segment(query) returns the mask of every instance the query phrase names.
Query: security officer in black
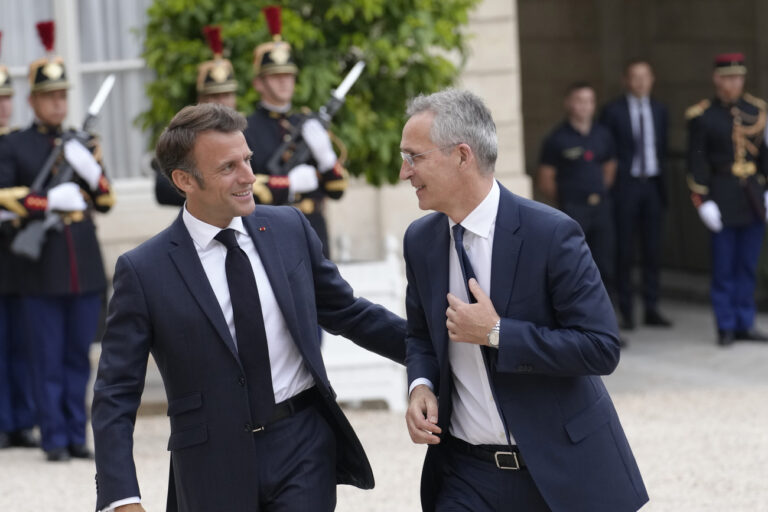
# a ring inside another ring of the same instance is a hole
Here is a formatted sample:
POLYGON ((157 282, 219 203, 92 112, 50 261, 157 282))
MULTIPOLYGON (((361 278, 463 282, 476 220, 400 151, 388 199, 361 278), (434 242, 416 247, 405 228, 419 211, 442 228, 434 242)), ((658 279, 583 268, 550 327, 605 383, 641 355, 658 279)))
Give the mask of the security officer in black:
POLYGON ((47 231, 39 260, 18 257, 17 273, 25 336, 30 355, 31 376, 41 435, 41 443, 49 461, 64 461, 71 457, 88 458, 92 456, 85 443, 86 415, 85 402, 86 388, 90 373, 89 347, 96 335, 106 281, 101 254, 92 217, 94 211, 107 212, 115 201, 110 185, 103 173, 100 147, 95 136, 83 142, 71 137, 61 126, 67 113, 67 91, 69 87, 62 58, 52 56, 53 42, 53 22, 42 22, 38 28, 49 55, 33 62, 29 69, 30 91, 29 102, 35 112, 35 120, 29 128, 6 136, 0 142, 0 207, 22 218, 21 230, 28 220, 50 218, 50 212, 59 212, 61 220, 47 231), (53 150, 60 150, 43 190, 29 190, 53 150), (54 185, 58 173, 68 165, 74 172, 72 180, 54 185))
MULTIPOLYGON (((196 83, 197 103, 217 103, 236 109, 236 94, 238 83, 234 75, 234 70, 230 60, 223 58, 223 49, 219 26, 206 26, 203 31, 213 54, 214 58, 203 62, 198 66, 198 74, 196 83)), ((180 206, 184 204, 185 198, 160 171, 159 166, 154 158, 150 161, 155 174, 155 194, 157 202, 162 205, 180 206)))
POLYGON ((316 119, 305 120, 305 115, 291 112, 291 103, 298 69, 291 57, 291 49, 289 44, 280 39, 280 11, 277 6, 264 9, 274 41, 259 45, 254 51, 254 75, 253 86, 260 94, 260 104, 254 113, 247 118, 248 126, 244 135, 253 154, 251 165, 257 180, 253 186, 256 202, 263 204, 292 204, 303 212, 323 243, 324 254, 328 257, 329 253, 327 229, 323 211, 326 198, 339 199, 347 187, 347 173, 339 161, 333 149, 328 133, 316 119), (312 161, 290 169, 286 175, 269 173, 267 164, 281 145, 285 136, 293 132, 301 123, 301 134, 312 152, 312 161))
POLYGON ((755 328, 755 290, 757 266, 765 231, 768 169, 768 156, 764 139, 766 124, 766 102, 743 92, 746 70, 743 53, 719 54, 715 60, 713 78, 716 94, 714 98, 697 103, 687 110, 688 130, 688 181, 692 200, 702 221, 711 232, 712 264, 711 298, 717 327, 718 342, 721 346, 730 344, 737 340, 768 341, 768 336, 755 328))
POLYGON ((538 189, 544 197, 579 223, 585 234, 587 243, 604 282, 610 291, 614 273, 614 238, 611 206, 608 192, 613 182, 616 168, 616 160, 613 140, 609 131, 593 121, 595 110, 595 91, 587 82, 577 82, 568 87, 565 97, 565 109, 568 117, 546 137, 542 147, 538 175, 538 189))
MULTIPOLYGON (((19 224, 19 220, 16 214, 0 209, 0 448, 16 446, 21 447, 36 447, 40 445, 32 433, 35 422, 35 415, 27 356, 23 341, 22 324, 20 320, 20 303, 18 295, 18 285, 13 265, 13 257, 9 251, 10 243, 19 224)), ((8 134, 18 130, 9 126, 12 109, 12 97, 14 92, 8 68, 0 64, 0 141, 8 134)))

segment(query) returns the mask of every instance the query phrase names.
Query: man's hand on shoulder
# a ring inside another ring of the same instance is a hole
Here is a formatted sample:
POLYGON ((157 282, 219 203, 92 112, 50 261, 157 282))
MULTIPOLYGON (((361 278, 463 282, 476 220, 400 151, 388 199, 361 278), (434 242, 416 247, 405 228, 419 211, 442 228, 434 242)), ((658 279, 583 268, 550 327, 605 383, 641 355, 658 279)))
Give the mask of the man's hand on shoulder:
POLYGON ((117 512, 146 512, 142 505, 138 503, 133 503, 131 504, 123 505, 115 508, 114 511, 117 512))
POLYGON ((436 434, 441 434, 441 429, 437 426, 438 418, 438 402, 432 390, 427 386, 422 384, 415 387, 412 391, 410 395, 409 405, 406 414, 406 421, 410 436, 413 442, 417 444, 439 444, 440 439, 436 434))
POLYGON ((482 290, 474 278, 469 280, 469 290, 478 302, 471 304, 466 303, 451 293, 448 294, 449 307, 446 311, 446 323, 450 340, 460 342, 466 342, 481 345, 488 345, 488 334, 500 319, 490 299, 482 290))

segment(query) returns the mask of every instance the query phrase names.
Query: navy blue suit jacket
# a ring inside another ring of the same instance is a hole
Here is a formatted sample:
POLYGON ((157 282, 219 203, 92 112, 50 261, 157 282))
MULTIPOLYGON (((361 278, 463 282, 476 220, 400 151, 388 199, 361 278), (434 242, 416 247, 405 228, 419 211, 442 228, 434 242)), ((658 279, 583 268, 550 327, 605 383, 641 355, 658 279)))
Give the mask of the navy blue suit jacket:
MULTIPOLYGON (((614 139, 618 158, 616 179, 613 189, 615 194, 620 198, 626 187, 631 186, 631 172, 632 162, 637 150, 631 122, 628 99, 624 94, 604 106, 599 122, 608 128, 614 139)), ((658 161, 660 178, 657 182, 663 203, 666 204, 666 194, 664 185, 663 174, 668 145, 668 112, 666 106, 651 97, 650 106, 655 136, 656 155, 658 161)))
MULTIPOLYGON (((500 343, 495 371, 490 377, 504 417, 538 488, 552 511, 618 512, 636 510, 649 498, 611 400, 599 375, 611 373, 619 361, 618 333, 612 307, 579 225, 565 214, 546 206, 514 195, 502 187, 494 235, 490 297, 501 319, 500 343)), ((408 284, 406 302, 408 319, 407 360, 409 382, 424 376, 434 383, 439 402, 439 425, 446 433, 451 419, 451 383, 446 322, 450 239, 447 216, 435 212, 414 222, 406 232, 404 246, 408 284)), ((428 450, 422 477, 422 505, 424 510, 434 510, 434 498, 439 488, 443 445, 432 445, 428 450)))
MULTIPOLYGON (((94 392, 92 419, 96 452, 98 509, 120 499, 140 495, 132 453, 133 425, 142 394, 148 357, 151 352, 159 368, 168 400, 171 431, 168 448, 171 452, 171 475, 168 510, 250 512, 257 505, 257 460, 270 455, 256 452, 252 434, 242 427, 251 421, 247 387, 241 384, 243 369, 222 312, 181 216, 167 229, 117 260, 114 287, 94 392)), ((368 489, 374 487, 373 475, 362 446, 336 402, 322 360, 317 330, 318 323, 331 333, 346 336, 363 347, 402 363, 405 356, 405 321, 384 308, 356 297, 333 263, 323 257, 320 242, 304 216, 292 207, 257 206, 254 214, 242 218, 263 263, 286 324, 323 399, 321 410, 337 434, 337 481, 368 489)))

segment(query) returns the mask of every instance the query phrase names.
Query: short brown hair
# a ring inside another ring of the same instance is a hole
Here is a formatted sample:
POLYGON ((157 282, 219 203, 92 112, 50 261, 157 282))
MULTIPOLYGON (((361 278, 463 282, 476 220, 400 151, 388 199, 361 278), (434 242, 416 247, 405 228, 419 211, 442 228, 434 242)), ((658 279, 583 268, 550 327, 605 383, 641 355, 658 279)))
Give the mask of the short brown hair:
POLYGON ((238 112, 228 107, 214 103, 204 103, 185 107, 175 115, 158 140, 155 150, 155 154, 163 174, 174 184, 171 175, 176 168, 192 175, 201 187, 204 185, 202 175, 196 167, 193 152, 197 135, 206 131, 213 131, 228 133, 245 130, 247 123, 246 119, 238 112))

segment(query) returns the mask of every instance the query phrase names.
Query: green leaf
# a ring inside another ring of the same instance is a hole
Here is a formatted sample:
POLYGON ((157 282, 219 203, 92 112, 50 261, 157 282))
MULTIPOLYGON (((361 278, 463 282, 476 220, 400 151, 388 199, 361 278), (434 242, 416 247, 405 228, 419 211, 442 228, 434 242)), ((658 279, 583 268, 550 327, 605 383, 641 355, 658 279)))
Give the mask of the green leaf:
MULTIPOLYGON (((354 63, 362 56, 367 67, 347 96, 346 102, 333 121, 332 129, 349 151, 346 166, 352 174, 365 177, 372 185, 397 182, 400 167, 399 144, 407 99, 421 93, 431 93, 452 84, 460 71, 446 56, 465 58, 467 51, 466 42, 461 30, 477 0, 289 0, 279 2, 283 7, 283 38, 291 44, 300 70, 294 100, 294 107, 307 106, 315 110, 323 105, 354 63)), ((257 103, 258 96, 251 86, 253 49, 270 38, 261 9, 274 1, 264 0, 157 0, 147 8, 148 21, 142 32, 144 39, 143 57, 156 78, 145 87, 151 105, 134 120, 142 129, 150 131, 152 145, 175 113, 184 106, 195 101, 195 84, 198 64, 211 56, 202 34, 203 25, 221 24, 225 53, 232 62, 238 81, 238 108, 248 115, 257 103)))

